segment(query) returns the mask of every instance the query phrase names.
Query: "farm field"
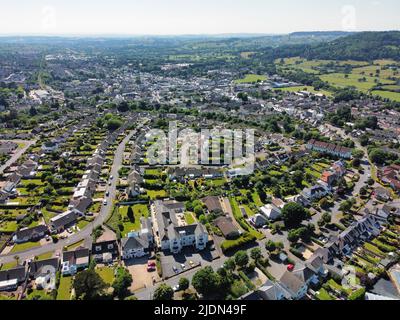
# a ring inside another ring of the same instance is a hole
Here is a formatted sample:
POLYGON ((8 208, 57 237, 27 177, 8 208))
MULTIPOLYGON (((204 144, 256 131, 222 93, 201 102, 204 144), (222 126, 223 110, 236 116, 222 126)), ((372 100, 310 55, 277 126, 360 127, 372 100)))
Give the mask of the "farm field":
POLYGON ((262 75, 249 74, 244 77, 246 78, 235 80, 236 85, 237 84, 250 83, 255 83, 259 81, 263 81, 267 80, 267 77, 263 75, 262 75))

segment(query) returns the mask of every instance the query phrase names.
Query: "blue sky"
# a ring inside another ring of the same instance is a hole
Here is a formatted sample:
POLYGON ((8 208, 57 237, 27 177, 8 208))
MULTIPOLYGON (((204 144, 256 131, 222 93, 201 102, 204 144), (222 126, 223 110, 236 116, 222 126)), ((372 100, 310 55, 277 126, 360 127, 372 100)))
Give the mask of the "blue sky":
POLYGON ((340 30, 362 31, 367 30, 400 30, 400 1, 394 0, 282 0, 117 0, 0 0, 0 34, 148 34, 210 34, 233 33, 286 33, 295 31, 340 30))

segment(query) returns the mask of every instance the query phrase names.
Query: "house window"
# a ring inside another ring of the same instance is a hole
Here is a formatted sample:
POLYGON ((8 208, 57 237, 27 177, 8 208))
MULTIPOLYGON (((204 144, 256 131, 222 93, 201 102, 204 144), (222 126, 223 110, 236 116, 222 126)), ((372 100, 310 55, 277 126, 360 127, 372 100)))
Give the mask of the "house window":
POLYGON ((95 250, 97 251, 101 251, 101 246, 96 246, 95 250))
POLYGON ((108 247, 109 251, 110 250, 114 249, 114 245, 113 244, 109 244, 108 247))

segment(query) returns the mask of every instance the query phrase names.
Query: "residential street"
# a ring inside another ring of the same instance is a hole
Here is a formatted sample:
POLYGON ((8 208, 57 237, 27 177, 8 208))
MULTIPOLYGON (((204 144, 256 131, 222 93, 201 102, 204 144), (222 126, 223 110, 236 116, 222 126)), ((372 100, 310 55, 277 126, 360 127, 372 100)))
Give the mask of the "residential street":
POLYGON ((60 240, 56 243, 52 243, 44 246, 30 249, 28 251, 15 253, 2 256, 0 256, 0 263, 8 263, 14 260, 15 255, 19 257, 20 261, 23 261, 53 251, 61 250, 66 246, 76 243, 91 236, 93 229, 103 224, 103 223, 107 218, 109 213, 112 209, 114 200, 116 195, 116 188, 118 180, 118 172, 123 160, 123 153, 126 145, 136 131, 131 131, 123 140, 119 145, 116 151, 113 165, 110 174, 115 177, 111 180, 111 185, 109 188, 109 195, 106 199, 107 201, 107 205, 103 205, 99 214, 94 221, 78 232, 66 239, 60 240))
POLYGON ((24 143, 26 145, 22 148, 18 148, 15 153, 12 156, 4 165, 0 167, 0 173, 1 175, 4 171, 6 169, 10 166, 12 166, 26 151, 31 146, 35 144, 36 142, 36 140, 29 140, 31 141, 23 140, 0 140, 0 142, 4 142, 9 141, 14 142, 18 144, 20 143, 24 143))

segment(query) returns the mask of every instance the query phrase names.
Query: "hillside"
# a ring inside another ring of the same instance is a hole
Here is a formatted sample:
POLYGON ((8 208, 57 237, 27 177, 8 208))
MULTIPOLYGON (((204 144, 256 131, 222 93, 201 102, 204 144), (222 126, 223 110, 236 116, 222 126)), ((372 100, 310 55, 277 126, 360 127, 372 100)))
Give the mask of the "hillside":
POLYGON ((336 39, 328 43, 321 43, 317 45, 310 46, 306 46, 301 56, 308 59, 337 60, 356 60, 365 61, 379 59, 389 59, 400 60, 400 31, 391 31, 389 32, 365 32, 354 34, 349 36, 336 39))

